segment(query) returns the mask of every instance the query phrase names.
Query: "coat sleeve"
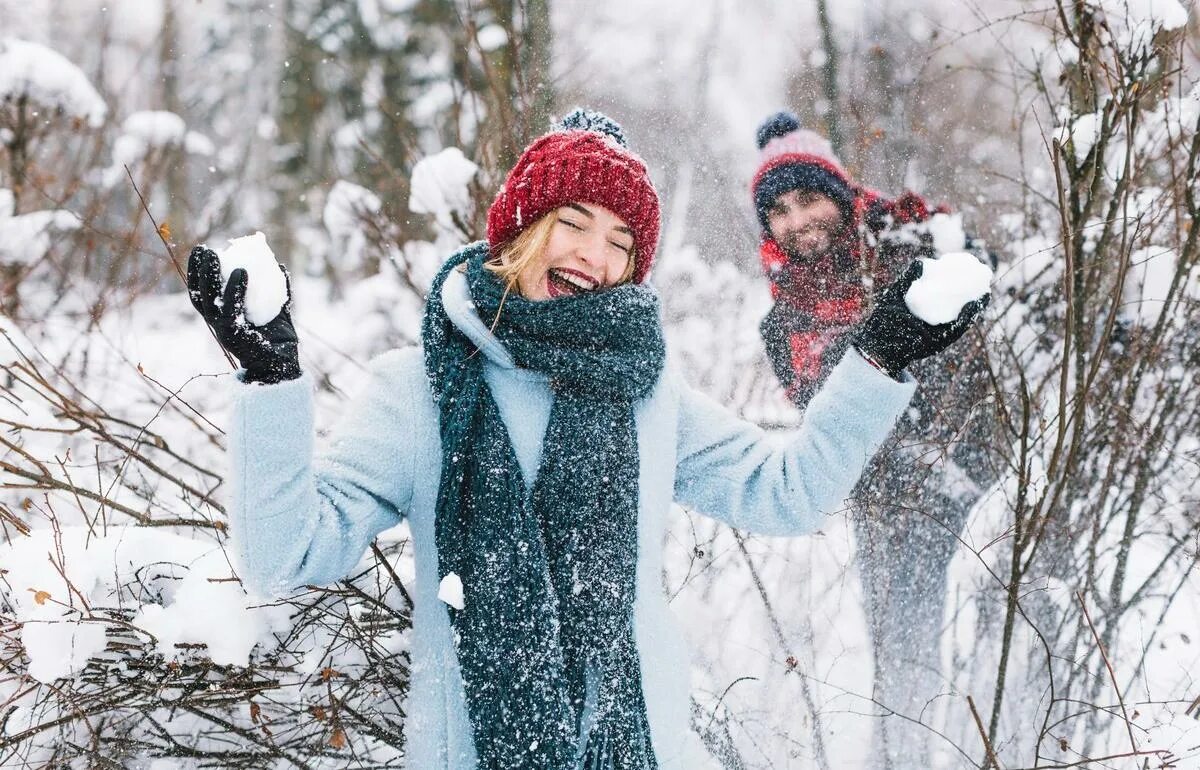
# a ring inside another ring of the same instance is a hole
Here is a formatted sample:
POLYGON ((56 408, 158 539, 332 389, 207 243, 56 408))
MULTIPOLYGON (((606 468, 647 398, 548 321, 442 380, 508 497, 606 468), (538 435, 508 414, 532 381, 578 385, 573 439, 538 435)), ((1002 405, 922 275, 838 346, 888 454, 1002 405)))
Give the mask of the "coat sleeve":
POLYGON ((235 383, 229 437, 231 496, 229 512, 232 538, 244 583, 265 596, 277 596, 304 584, 326 585, 348 575, 378 533, 399 523, 412 498, 414 452, 410 440, 413 401, 394 352, 372 361, 367 385, 349 405, 324 448, 314 457, 314 409, 313 382, 307 373, 299 379, 271 385, 235 383))
POLYGON ((832 372, 826 383, 809 405, 800 428, 783 443, 756 426, 736 417, 708 397, 684 385, 681 391, 675 497, 680 503, 743 530, 768 535, 799 535, 818 528, 824 515, 836 510, 855 485, 866 463, 885 440, 915 392, 916 382, 906 375, 907 382, 896 382, 870 365, 855 350, 850 350, 832 372))

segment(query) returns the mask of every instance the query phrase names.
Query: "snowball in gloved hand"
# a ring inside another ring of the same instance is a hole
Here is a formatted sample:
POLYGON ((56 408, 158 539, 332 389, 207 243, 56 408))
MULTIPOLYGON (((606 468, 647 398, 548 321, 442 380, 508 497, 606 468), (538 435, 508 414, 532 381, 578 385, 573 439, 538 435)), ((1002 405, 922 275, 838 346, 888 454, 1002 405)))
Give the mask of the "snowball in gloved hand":
POLYGON ((257 232, 253 235, 231 239, 226 249, 217 251, 220 263, 222 286, 227 285, 231 273, 238 268, 246 269, 248 275, 245 310, 246 318, 250 324, 258 326, 266 325, 278 315, 288 299, 288 291, 285 278, 262 232, 257 232))
POLYGON ((912 313, 926 323, 933 325, 945 324, 955 320, 966 303, 976 300, 989 293, 993 274, 991 269, 970 253, 964 252, 942 254, 938 259, 922 258, 922 274, 909 288, 905 294, 905 302, 912 313))

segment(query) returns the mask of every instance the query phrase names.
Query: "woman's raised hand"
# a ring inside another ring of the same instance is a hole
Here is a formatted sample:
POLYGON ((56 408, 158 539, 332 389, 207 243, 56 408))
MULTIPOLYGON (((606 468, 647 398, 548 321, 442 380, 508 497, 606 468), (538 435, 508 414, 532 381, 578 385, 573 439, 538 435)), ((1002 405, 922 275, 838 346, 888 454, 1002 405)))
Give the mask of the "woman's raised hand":
POLYGON ((237 359, 245 370, 244 381, 270 384, 298 378, 300 374, 297 335, 290 316, 291 298, 290 277, 281 264, 287 287, 287 300, 277 316, 263 326, 252 325, 246 318, 246 293, 249 277, 247 271, 240 268, 232 271, 227 284, 223 288, 219 258, 216 253, 203 246, 196 246, 190 253, 188 265, 188 291, 193 305, 213 330, 220 344, 237 359))

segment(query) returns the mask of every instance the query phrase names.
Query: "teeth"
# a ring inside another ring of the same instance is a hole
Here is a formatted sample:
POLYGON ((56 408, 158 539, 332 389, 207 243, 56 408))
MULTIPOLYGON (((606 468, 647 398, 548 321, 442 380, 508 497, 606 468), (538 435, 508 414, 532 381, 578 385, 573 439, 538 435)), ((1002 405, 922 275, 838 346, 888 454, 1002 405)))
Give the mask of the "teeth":
POLYGON ((562 272, 555 270, 554 274, 557 279, 574 287, 582 291, 590 291, 595 288, 595 284, 590 282, 586 282, 581 278, 572 274, 562 272))

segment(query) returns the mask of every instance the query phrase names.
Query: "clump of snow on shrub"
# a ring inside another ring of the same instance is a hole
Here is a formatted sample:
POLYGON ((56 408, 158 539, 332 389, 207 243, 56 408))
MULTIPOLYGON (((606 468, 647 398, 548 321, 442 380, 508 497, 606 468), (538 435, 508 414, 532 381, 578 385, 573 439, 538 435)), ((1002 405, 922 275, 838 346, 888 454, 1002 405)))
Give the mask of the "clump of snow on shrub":
POLYGON ((0 188, 0 263, 15 264, 31 264, 41 259, 49 251, 54 235, 78 229, 80 225, 80 218, 68 210, 42 210, 14 216, 15 200, 11 190, 0 188))
POLYGON ((1109 29, 1122 49, 1133 52, 1147 48, 1151 43, 1155 34, 1161 30, 1168 31, 1186 26, 1188 19, 1188 10, 1177 0, 1093 0, 1089 4, 1103 13, 1109 29))
POLYGON ((99 128, 104 122, 109 108, 81 70, 62 55, 40 44, 13 38, 0 40, 0 101, 18 101, 22 96, 48 109, 59 111, 69 117, 84 120, 90 127, 99 128))
POLYGON ((326 199, 322 219, 333 245, 329 259, 344 269, 354 269, 362 264, 367 241, 364 225, 366 221, 381 214, 382 201, 376 194, 364 187, 340 179, 334 185, 326 199))
POLYGON ((1177 256, 1173 250, 1160 246, 1152 246, 1134 251, 1130 256, 1130 266, 1123 289, 1122 300, 1124 313, 1133 320, 1144 325, 1152 325, 1156 323, 1161 313, 1177 269, 1177 256))
POLYGON ((508 37, 506 32, 502 26, 495 24, 490 24, 479 29, 477 36, 477 40, 481 49, 488 52, 494 51, 502 47, 508 43, 508 37))
POLYGON ((1103 113, 1098 112, 1065 117, 1059 127, 1058 141, 1065 146, 1070 140, 1070 146, 1073 150, 1073 155, 1076 162, 1082 161, 1088 154, 1094 146, 1099 135, 1103 113))
POLYGON ((478 171, 478 166, 463 155, 459 148, 449 147, 416 163, 412 173, 409 207, 414 213, 432 214, 443 229, 454 229, 454 213, 463 219, 471 206, 471 197, 468 185, 478 171))
POLYGON ((125 166, 133 167, 142 162, 156 150, 178 148, 190 154, 207 156, 215 153, 215 147, 210 139, 202 134, 188 130, 184 121, 179 115, 168 111, 141 111, 130 114, 122 123, 121 132, 113 144, 111 166, 103 172, 103 183, 111 187, 125 178, 125 166))
POLYGON ((127 606, 133 597, 144 602, 131 624, 156 638, 158 651, 169 659, 183 654, 180 643, 206 645, 206 654, 217 664, 248 665, 251 648, 287 619, 278 608, 256 608, 257 600, 248 596, 232 578, 229 562, 220 545, 151 528, 133 526, 109 527, 105 534, 84 526, 63 527, 58 537, 49 529, 37 530, 0 548, 0 561, 7 572, 0 590, 22 628, 22 644, 30 661, 28 674, 45 683, 82 672, 89 659, 105 651, 106 618, 89 614, 89 607, 127 606))
POLYGON ((929 232, 933 239, 933 245, 936 252, 940 254, 944 254, 962 251, 966 246, 966 236, 963 227, 962 214, 949 214, 939 213, 932 216, 926 224, 929 232))

